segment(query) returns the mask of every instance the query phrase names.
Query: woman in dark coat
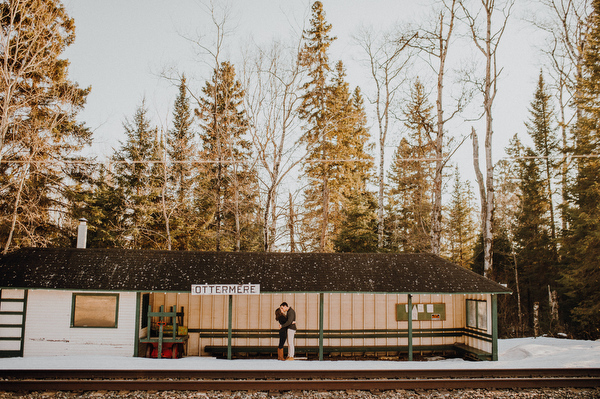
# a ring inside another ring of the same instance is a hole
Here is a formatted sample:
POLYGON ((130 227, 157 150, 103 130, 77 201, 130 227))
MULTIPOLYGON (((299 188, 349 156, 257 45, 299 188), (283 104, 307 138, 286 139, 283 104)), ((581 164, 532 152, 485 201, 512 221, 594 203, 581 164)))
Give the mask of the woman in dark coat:
MULTIPOLYGON (((285 360, 284 355, 284 347, 287 337, 288 327, 280 328, 279 331, 279 343, 277 351, 278 356, 278 360, 285 360)), ((275 317, 280 326, 284 324, 287 322, 287 316, 283 313, 279 307, 275 311, 275 317)))

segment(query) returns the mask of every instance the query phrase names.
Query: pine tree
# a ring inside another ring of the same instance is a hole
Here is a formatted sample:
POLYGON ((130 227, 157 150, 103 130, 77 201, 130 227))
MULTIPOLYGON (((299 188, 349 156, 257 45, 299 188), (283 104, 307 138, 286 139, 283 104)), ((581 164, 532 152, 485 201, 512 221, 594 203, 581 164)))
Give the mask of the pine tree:
POLYGON ((126 140, 120 143, 121 147, 113 154, 112 159, 114 166, 114 178, 116 186, 122 190, 126 199, 127 207, 124 224, 129 240, 128 246, 132 248, 164 248, 164 230, 156 226, 162 218, 162 213, 159 205, 163 179, 158 164, 163 162, 159 154, 161 144, 159 138, 157 129, 151 126, 144 100, 136 111, 132 121, 126 120, 123 125, 125 130, 126 140))
MULTIPOLYGON (((519 209, 516 216, 514 237, 520 274, 520 279, 524 301, 525 315, 529 315, 529 327, 533 327, 532 311, 535 303, 539 303, 541 314, 549 316, 548 299, 548 286, 556 288, 556 255, 551 237, 550 214, 545 184, 537 157, 532 149, 526 148, 523 153, 524 158, 519 161, 519 209)), ((550 317, 541 317, 542 329, 548 332, 550 317)))
POLYGON ((201 176, 198 194, 199 200, 197 206, 201 213, 209 212, 210 219, 205 222, 213 236, 208 237, 204 245, 209 245, 214 250, 254 250, 262 247, 260 224, 256 224, 256 214, 259 210, 257 198, 257 176, 254 166, 251 162, 251 144, 247 139, 248 120, 242 107, 244 92, 240 82, 236 79, 234 66, 228 62, 223 62, 218 69, 214 71, 211 81, 207 81, 202 91, 203 95, 196 113, 201 123, 201 161, 205 161, 201 176))
POLYGON ((600 259, 600 159, 593 155, 600 153, 600 110, 599 102, 600 94, 600 14, 600 0, 594 0, 590 17, 581 76, 578 80, 575 101, 579 117, 573 131, 575 144, 573 151, 576 174, 574 183, 570 190, 571 205, 567 212, 570 223, 569 230, 564 233, 565 260, 568 266, 564 273, 563 281, 566 289, 566 308, 571 312, 566 316, 578 336, 594 339, 600 338, 600 270, 598 266, 600 259))
POLYGON ((354 194, 352 193, 347 196, 346 205, 342 211, 342 225, 339 232, 334 239, 334 247, 336 252, 357 252, 364 253, 377 252, 378 247, 377 238, 377 203, 373 194, 366 191, 354 194))
POLYGON ((369 136, 366 126, 366 116, 360 89, 356 88, 350 99, 347 89, 348 85, 344 81, 345 75, 343 65, 340 61, 336 66, 337 75, 334 81, 332 98, 343 99, 344 108, 337 110, 332 106, 332 112, 335 117, 337 127, 335 140, 337 144, 338 156, 343 162, 333 162, 333 186, 341 195, 339 202, 335 202, 330 198, 335 213, 332 219, 336 221, 333 233, 335 251, 342 252, 377 252, 377 204, 373 193, 369 192, 367 185, 373 177, 373 157, 367 152, 373 147, 368 144, 369 136))
POLYGON ((341 61, 336 64, 335 74, 329 86, 330 95, 326 102, 326 111, 330 117, 328 123, 329 127, 322 141, 328 149, 324 152, 311 154, 315 157, 321 156, 325 162, 314 162, 307 165, 305 170, 311 184, 305 191, 306 207, 313 210, 305 218, 305 229, 316 246, 317 238, 322 230, 321 219, 323 212, 321 192, 327 189, 327 235, 325 251, 333 250, 333 242, 342 229, 344 217, 343 211, 351 197, 362 198, 367 192, 367 183, 371 179, 373 166, 372 156, 367 153, 370 148, 368 142, 369 138, 362 96, 358 88, 351 94, 345 78, 345 69, 341 61), (324 182, 321 173, 325 173, 328 181, 324 182))
POLYGON ((407 119, 408 137, 402 139, 394 155, 389 176, 389 204, 387 228, 388 243, 387 248, 393 252, 429 252, 431 248, 430 228, 432 204, 431 199, 432 189, 433 165, 428 160, 434 157, 434 148, 428 136, 433 126, 432 107, 426 97, 423 86, 417 79, 411 93, 411 100, 404 112, 407 119))
POLYGON ((4 254, 10 249, 22 246, 64 245, 63 237, 70 226, 67 207, 64 200, 65 192, 69 182, 65 173, 65 160, 69 160, 78 151, 91 143, 91 132, 76 120, 76 115, 83 107, 90 88, 82 89, 68 78, 68 60, 59 57, 75 39, 75 24, 58 0, 43 1, 5 1, 0 3, 0 58, 0 157, 0 179, 3 189, 0 195, 0 207, 4 216, 0 221, 0 236, 3 241, 4 254))
POLYGON ((166 147, 169 168, 167 172, 169 181, 167 193, 169 205, 169 223, 174 249, 191 249, 195 239, 199 234, 198 227, 198 214, 193 207, 194 201, 193 190, 196 176, 195 161, 197 154, 197 147, 195 141, 196 132, 192 129, 194 119, 190 102, 187 92, 187 82, 184 74, 180 82, 178 95, 175 101, 173 113, 173 126, 167 133, 166 147))
POLYGON ((473 205, 474 197, 471 187, 468 181, 461 181, 458 167, 455 169, 454 180, 448 212, 446 235, 447 235, 447 251, 452 262, 466 268, 470 268, 473 260, 473 250, 477 236, 475 227, 476 223, 474 215, 475 210, 473 205))
POLYGON ((300 118, 305 121, 307 130, 302 139, 307 147, 308 156, 305 162, 305 171, 313 191, 318 188, 320 200, 316 203, 313 193, 307 193, 307 200, 312 202, 313 213, 309 215, 308 220, 320 220, 318 225, 320 230, 317 248, 322 252, 330 249, 331 228, 329 219, 330 175, 330 164, 324 161, 332 156, 333 144, 330 139, 332 128, 330 124, 331 116, 328 111, 327 103, 331 94, 328 82, 330 70, 329 60, 327 50, 336 37, 328 36, 332 26, 326 22, 322 2, 316 1, 312 7, 312 17, 310 21, 310 29, 304 32, 303 38, 306 42, 300 56, 300 64, 307 68, 309 79, 301 88, 304 92, 302 104, 299 110, 300 118))
POLYGON ((534 156, 539 156, 543 161, 540 166, 544 174, 545 195, 550 215, 550 219, 551 235, 553 240, 557 239, 555 223, 554 208, 552 198, 553 194, 552 181, 556 174, 557 163, 554 158, 558 154, 559 144, 556 129, 553 125, 554 114, 551 101, 551 95, 547 90, 542 73, 540 72, 538 84, 530 110, 530 120, 526 124, 528 133, 532 138, 534 142, 535 152, 534 156))
POLYGON ((192 128, 193 118, 190 100, 187 94, 187 85, 185 75, 183 75, 180 82, 178 95, 175 101, 173 113, 173 128, 168 131, 167 142, 167 152, 169 160, 172 162, 172 176, 174 193, 179 203, 182 204, 189 199, 193 176, 193 161, 196 155, 197 150, 194 140, 196 133, 192 128))

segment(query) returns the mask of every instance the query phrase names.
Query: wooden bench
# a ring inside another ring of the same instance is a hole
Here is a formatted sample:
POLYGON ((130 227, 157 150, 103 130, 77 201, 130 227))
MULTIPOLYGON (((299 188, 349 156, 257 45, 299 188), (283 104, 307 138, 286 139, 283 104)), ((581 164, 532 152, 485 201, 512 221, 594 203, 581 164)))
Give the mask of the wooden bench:
MULTIPOLYGON (((475 360, 491 360, 491 354, 462 344, 456 344, 452 345, 417 345, 413 346, 413 353, 425 352, 452 353, 475 360)), ((330 356, 334 354, 350 354, 359 353, 363 354, 371 353, 375 354, 382 353, 408 353, 408 346, 323 346, 323 355, 330 356)), ((260 355, 271 355, 275 354, 277 350, 276 346, 232 346, 231 351, 232 355, 245 355, 249 356, 260 355)), ((210 346, 208 345, 204 347, 204 351, 214 356, 221 357, 226 357, 228 352, 228 346, 210 346)), ((295 352, 299 355, 319 355, 319 346, 295 346, 295 352)))
POLYGON ((486 360, 492 360, 492 354, 488 352, 460 343, 455 343, 454 346, 458 354, 462 357, 471 360, 483 361, 486 360))

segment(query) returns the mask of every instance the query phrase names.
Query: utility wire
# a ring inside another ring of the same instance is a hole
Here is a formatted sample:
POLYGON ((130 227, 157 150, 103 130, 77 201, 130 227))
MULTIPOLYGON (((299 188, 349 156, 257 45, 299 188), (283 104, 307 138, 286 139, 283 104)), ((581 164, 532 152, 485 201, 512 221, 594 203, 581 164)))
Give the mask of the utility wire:
MULTIPOLYGON (((103 161, 83 160, 64 160, 60 161, 56 160, 8 160, 4 158, 0 162, 1 163, 32 164, 40 164, 60 162, 66 164, 162 164, 166 163, 173 164, 213 164, 254 163, 254 160, 242 161, 244 160, 168 160, 116 160, 101 162, 103 161)), ((515 160, 538 159, 551 159, 576 158, 600 158, 600 154, 589 154, 575 155, 574 154, 563 156, 532 156, 502 157, 498 160, 515 160)), ((318 159, 316 160, 306 160, 307 163, 316 163, 321 162, 325 163, 332 162, 372 162, 374 159, 318 159)), ((444 158, 400 158, 395 160, 398 162, 427 162, 444 161, 444 158)))

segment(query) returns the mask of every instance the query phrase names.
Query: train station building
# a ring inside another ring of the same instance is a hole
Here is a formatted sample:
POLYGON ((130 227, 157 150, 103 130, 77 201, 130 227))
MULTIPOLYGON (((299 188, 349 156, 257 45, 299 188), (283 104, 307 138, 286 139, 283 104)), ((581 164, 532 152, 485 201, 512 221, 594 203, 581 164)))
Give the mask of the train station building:
POLYGON ((125 356, 145 356, 156 355, 157 334, 174 343, 170 355, 236 357, 269 356, 276 353, 279 326, 273 312, 285 300, 297 314, 296 355, 314 359, 350 356, 360 356, 413 360, 424 354, 460 355, 483 360, 498 360, 497 296, 511 292, 505 287, 432 254, 279 253, 210 252, 77 248, 23 248, 0 258, 0 356, 108 355, 125 356))

